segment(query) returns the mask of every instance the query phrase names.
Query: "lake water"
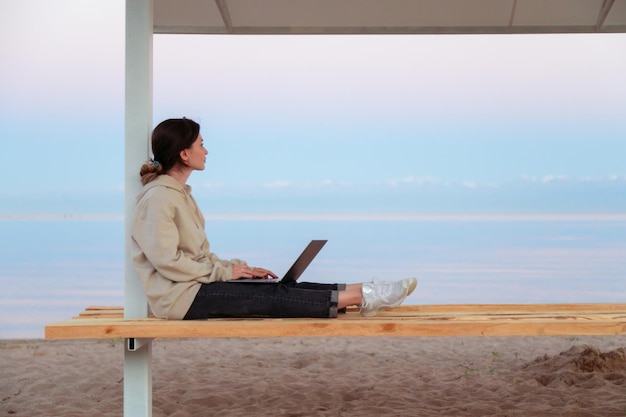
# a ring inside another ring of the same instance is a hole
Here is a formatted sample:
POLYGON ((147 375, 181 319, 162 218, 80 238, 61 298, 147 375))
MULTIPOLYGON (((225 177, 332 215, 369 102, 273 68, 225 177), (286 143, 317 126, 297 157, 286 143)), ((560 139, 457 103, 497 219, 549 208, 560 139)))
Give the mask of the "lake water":
MULTIPOLYGON (((626 302, 626 220, 566 220, 487 218, 456 218, 434 219, 389 218, 353 220, 339 219, 329 220, 207 219, 207 230, 214 252, 224 258, 239 257, 251 265, 267 267, 280 275, 284 273, 310 239, 329 239, 328 243, 303 276, 302 280, 324 282, 359 282, 373 278, 392 279, 414 276, 419 279, 419 287, 407 302, 412 304, 463 303, 533 303, 626 302)), ((42 338, 45 324, 71 317, 88 305, 122 305, 124 300, 124 225, 121 219, 62 219, 0 219, 0 338, 42 338)))

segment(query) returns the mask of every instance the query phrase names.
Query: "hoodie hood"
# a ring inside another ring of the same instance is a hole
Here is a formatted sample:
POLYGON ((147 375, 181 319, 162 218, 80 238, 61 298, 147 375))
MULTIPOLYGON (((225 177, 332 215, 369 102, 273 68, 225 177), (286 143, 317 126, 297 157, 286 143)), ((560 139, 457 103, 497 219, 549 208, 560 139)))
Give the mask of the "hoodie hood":
POLYGON ((172 177, 166 174, 164 174, 158 176, 158 177, 144 186, 141 191, 138 195, 136 201, 140 201, 148 192, 156 187, 164 187, 181 192, 181 193, 189 195, 191 192, 191 187, 188 185, 182 185, 172 177))

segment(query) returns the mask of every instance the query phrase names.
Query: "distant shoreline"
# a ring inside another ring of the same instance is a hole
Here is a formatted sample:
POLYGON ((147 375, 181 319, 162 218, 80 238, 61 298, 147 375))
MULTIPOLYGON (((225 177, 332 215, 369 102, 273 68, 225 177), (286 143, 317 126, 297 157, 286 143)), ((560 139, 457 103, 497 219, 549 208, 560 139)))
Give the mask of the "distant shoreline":
MULTIPOLYGON (((286 214, 217 214, 205 215, 206 220, 243 221, 378 221, 382 222, 389 221, 401 221, 414 222, 425 221, 500 222, 599 222, 626 222, 626 213, 522 213, 508 214, 504 213, 482 214, 459 213, 455 214, 402 213, 374 214, 355 213, 339 214, 286 214)), ((0 221, 24 220, 124 220, 124 215, 118 214, 16 214, 14 215, 0 215, 0 221)))
POLYGON ((32 215, 0 215, 0 221, 15 220, 124 220, 124 215, 113 214, 107 215, 109 214, 36 214, 32 215))

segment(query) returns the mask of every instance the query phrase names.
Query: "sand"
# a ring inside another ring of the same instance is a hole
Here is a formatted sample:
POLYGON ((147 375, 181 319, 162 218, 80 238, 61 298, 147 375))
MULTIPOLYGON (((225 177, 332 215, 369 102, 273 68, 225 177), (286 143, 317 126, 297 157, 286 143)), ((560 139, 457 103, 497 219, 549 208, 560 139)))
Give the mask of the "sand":
MULTIPOLYGON (((153 354, 153 390, 154 416, 528 416, 622 416, 626 416, 626 336, 600 337, 320 338, 155 340, 153 354)), ((123 408, 123 348, 120 340, 74 341, 11 340, 0 342, 0 415, 31 416, 121 416, 123 408)))

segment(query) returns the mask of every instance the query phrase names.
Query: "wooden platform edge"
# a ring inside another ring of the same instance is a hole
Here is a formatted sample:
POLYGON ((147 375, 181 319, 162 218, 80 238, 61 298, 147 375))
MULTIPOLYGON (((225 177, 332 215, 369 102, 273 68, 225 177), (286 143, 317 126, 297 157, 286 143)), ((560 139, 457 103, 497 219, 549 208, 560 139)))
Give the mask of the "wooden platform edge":
MULTIPOLYGON (((399 313, 415 312, 418 313, 437 313, 480 312, 488 313, 493 312, 509 312, 513 311, 522 312, 569 312, 592 311, 624 311, 626 308, 626 304, 616 303, 579 303, 575 304, 468 304, 408 305, 400 306, 392 311, 399 313)), ((122 318, 124 313, 124 306, 89 306, 75 318, 114 317, 122 318)), ((358 311, 358 308, 349 308, 348 311, 358 311)))
POLYGON ((215 319, 190 321, 149 318, 137 319, 123 319, 123 307, 90 306, 76 318, 47 325, 45 329, 45 339, 153 338, 250 337, 389 336, 551 336, 626 335, 626 304, 509 304, 493 305, 434 305, 404 306, 384 312, 374 318, 362 318, 354 309, 336 319, 215 319))

